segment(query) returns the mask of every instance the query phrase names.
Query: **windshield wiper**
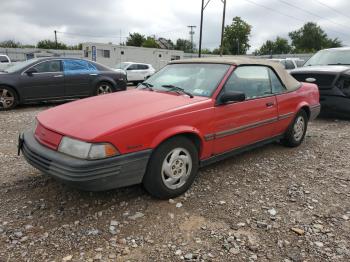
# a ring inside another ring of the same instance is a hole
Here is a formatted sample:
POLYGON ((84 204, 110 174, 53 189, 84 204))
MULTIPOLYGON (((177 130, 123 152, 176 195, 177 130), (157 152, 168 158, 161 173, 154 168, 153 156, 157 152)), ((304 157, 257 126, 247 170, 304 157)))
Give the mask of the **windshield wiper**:
POLYGON ((153 87, 153 85, 149 83, 145 82, 141 82, 143 83, 139 83, 145 87, 141 89, 149 89, 150 91, 154 91, 152 87, 153 87))
POLYGON ((186 91, 182 88, 172 85, 162 85, 162 87, 169 89, 169 91, 181 92, 182 93, 187 95, 191 98, 195 97, 190 93, 186 91))

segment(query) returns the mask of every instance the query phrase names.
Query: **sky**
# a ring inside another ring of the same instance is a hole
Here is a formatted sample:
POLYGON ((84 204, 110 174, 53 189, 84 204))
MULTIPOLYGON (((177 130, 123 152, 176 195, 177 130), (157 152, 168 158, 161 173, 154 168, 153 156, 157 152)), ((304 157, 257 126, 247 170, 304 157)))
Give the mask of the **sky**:
MULTIPOLYGON (((125 41, 130 32, 138 32, 146 36, 153 35, 172 39, 183 38, 190 39, 188 25, 195 25, 194 42, 198 48, 201 0, 58 0, 0 0, 0 41, 11 39, 26 44, 36 44, 39 40, 46 39, 54 40, 54 30, 58 31, 58 40, 70 44, 76 44, 82 42, 120 43, 125 41)), ((343 0, 227 0, 226 25, 230 24, 234 16, 239 16, 252 26, 249 52, 252 52, 258 48, 267 40, 273 39, 277 36, 288 37, 288 32, 299 29, 305 22, 312 21, 318 23, 326 32, 332 38, 338 37, 345 45, 350 45, 350 0, 343 0)), ((223 4, 221 0, 210 0, 204 11, 203 34, 202 47, 212 49, 218 47, 220 43, 223 4)))

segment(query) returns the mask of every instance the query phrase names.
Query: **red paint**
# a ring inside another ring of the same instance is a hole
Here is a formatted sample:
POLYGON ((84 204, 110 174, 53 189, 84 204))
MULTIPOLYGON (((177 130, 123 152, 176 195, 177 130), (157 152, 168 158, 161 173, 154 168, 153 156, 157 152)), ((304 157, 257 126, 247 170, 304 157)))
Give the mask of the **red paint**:
POLYGON ((52 149, 57 150, 57 149, 62 138, 62 135, 61 135, 46 128, 42 125, 39 123, 36 128, 35 133, 35 138, 42 144, 52 149))
POLYGON ((303 83, 301 88, 293 92, 231 104, 218 106, 215 105, 216 99, 227 78, 236 67, 232 66, 211 98, 199 97, 190 98, 184 95, 146 90, 130 90, 81 100, 55 107, 39 114, 38 121, 47 128, 55 131, 57 136, 50 136, 53 140, 44 142, 56 146, 60 135, 65 135, 88 142, 110 142, 123 154, 156 147, 168 138, 181 133, 190 133, 197 136, 201 142, 200 158, 204 159, 216 154, 238 147, 253 143, 285 132, 294 117, 295 113, 303 106, 319 105, 319 93, 316 85, 303 83), (219 133, 223 131, 251 125, 257 122, 265 121, 276 118, 275 122, 246 130, 239 133, 208 141, 205 140, 205 135, 219 133), (292 112, 289 118, 278 120, 279 116, 292 112), (273 103, 269 108, 266 103, 273 103))

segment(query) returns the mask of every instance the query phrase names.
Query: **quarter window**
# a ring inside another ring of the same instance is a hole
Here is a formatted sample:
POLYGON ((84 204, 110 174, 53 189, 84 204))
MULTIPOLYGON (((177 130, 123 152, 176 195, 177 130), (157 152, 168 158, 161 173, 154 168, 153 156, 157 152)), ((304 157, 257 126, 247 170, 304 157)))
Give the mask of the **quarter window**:
POLYGON ((62 71, 61 70, 61 61, 59 60, 51 60, 53 61, 49 61, 43 62, 38 64, 33 67, 36 71, 38 73, 58 72, 62 71))
POLYGON ((269 96, 272 94, 268 68, 264 66, 241 66, 236 68, 226 83, 224 89, 226 91, 236 91, 245 93, 247 99, 252 99, 260 97, 269 96))

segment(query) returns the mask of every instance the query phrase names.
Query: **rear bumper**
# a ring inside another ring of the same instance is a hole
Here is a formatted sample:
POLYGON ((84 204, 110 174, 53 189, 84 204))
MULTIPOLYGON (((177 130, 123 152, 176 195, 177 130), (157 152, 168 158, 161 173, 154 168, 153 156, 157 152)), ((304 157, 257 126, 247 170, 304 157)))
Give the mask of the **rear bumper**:
POLYGON ((311 106, 310 109, 310 119, 308 120, 313 121, 320 113, 321 109, 321 105, 319 104, 317 105, 311 106))
POLYGON ((20 148, 27 162, 44 173, 72 186, 83 190, 94 191, 102 191, 141 183, 151 154, 152 150, 146 150, 100 160, 84 160, 75 158, 50 149, 37 142, 32 132, 25 132, 21 139, 20 148))

